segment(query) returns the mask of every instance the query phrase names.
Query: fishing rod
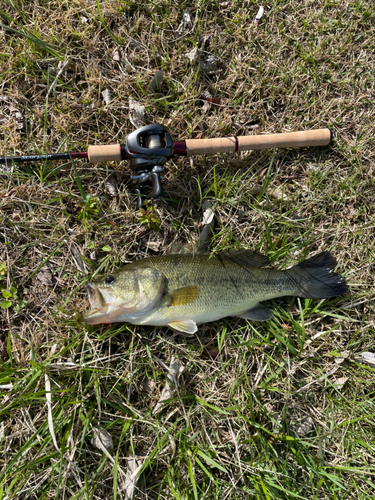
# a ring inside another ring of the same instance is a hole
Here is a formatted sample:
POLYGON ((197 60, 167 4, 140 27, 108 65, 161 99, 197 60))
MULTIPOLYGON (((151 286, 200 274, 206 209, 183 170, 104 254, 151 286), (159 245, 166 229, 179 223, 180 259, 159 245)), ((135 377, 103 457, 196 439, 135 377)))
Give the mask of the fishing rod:
POLYGON ((158 124, 151 124, 136 130, 126 136, 125 145, 116 144, 106 145, 89 145, 86 152, 71 152, 52 154, 0 157, 0 164, 12 165, 13 163, 32 162, 46 160, 60 160, 85 159, 92 163, 100 163, 106 161, 117 161, 128 160, 132 169, 137 173, 130 178, 139 182, 139 186, 134 190, 137 197, 137 208, 142 206, 142 199, 141 186, 152 189, 152 198, 156 199, 161 197, 163 193, 161 183, 162 166, 175 155, 191 157, 191 156, 218 153, 293 147, 311 147, 328 145, 332 139, 332 132, 328 129, 322 129, 274 134, 204 139, 190 139, 174 142, 167 128, 158 124))

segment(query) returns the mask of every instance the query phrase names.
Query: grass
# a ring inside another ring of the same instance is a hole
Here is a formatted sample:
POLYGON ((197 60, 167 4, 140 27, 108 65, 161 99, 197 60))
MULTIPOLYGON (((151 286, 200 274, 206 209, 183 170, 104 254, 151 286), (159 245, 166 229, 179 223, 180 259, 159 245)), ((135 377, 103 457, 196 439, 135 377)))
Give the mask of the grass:
POLYGON ((160 231, 154 232, 146 215, 135 211, 130 168, 126 162, 91 165, 82 161, 26 164, 0 174, 0 291, 13 291, 0 315, 0 499, 52 498, 227 499, 373 499, 375 490, 374 369, 357 361, 358 354, 374 350, 374 246, 373 241, 374 167, 373 110, 375 9, 371 1, 270 2, 259 25, 253 22, 259 6, 256 2, 170 1, 10 1, 0 2, 0 155, 85 150, 88 144, 122 142, 133 129, 129 119, 129 96, 146 107, 145 123, 163 123, 176 139, 267 133, 328 127, 334 132, 334 144, 324 148, 253 152, 169 161, 163 179, 165 195, 151 216, 160 221, 160 231), (203 201, 212 202, 219 222, 210 247, 213 253, 236 248, 256 248, 267 254, 275 266, 284 268, 322 250, 330 250, 338 260, 338 268, 350 284, 350 295, 327 301, 287 298, 273 302, 274 318, 265 324, 230 318, 201 326, 195 338, 176 337, 168 328, 138 327, 122 324, 87 327, 80 318, 89 305, 83 285, 88 278, 150 255, 167 253, 176 244, 190 244, 198 239, 203 201), (185 367, 179 383, 158 414, 153 413, 164 386, 172 356, 185 367), (164 71, 163 97, 148 94, 150 80, 160 68, 164 71), (125 474, 131 464, 139 468, 134 493, 125 488, 125 474), (207 90, 223 104, 207 110, 202 107, 201 93, 207 90), (103 450, 94 437, 110 434, 114 446, 103 450), (210 54, 218 58, 210 71, 197 70, 210 54), (191 63, 186 54, 195 46, 199 49, 197 60, 191 63), (185 11, 190 13, 191 23, 179 29, 185 11), (106 186, 110 177, 117 187, 113 197, 106 186), (109 89, 110 104, 104 102, 102 92, 109 89))

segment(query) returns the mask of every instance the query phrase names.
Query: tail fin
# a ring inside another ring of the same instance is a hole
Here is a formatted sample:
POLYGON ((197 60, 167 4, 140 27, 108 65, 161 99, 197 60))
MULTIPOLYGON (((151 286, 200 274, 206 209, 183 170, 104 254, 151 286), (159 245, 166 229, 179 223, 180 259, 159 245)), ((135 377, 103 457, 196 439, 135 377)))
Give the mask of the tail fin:
POLYGON ((298 280, 299 288, 302 290, 300 296, 307 298, 316 298, 320 299, 333 297, 342 295, 349 289, 344 279, 338 274, 334 272, 336 261, 334 257, 328 252, 323 252, 306 260, 290 269, 294 275, 294 279, 298 280))

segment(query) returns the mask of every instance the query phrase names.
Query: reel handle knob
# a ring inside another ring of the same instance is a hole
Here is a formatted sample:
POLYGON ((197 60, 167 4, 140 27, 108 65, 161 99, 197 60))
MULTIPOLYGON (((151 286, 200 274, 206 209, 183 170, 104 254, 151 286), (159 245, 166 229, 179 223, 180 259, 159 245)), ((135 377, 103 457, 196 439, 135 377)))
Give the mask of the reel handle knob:
POLYGON ((159 172, 152 172, 151 176, 152 186, 152 198, 155 199, 161 198, 163 194, 163 190, 161 184, 161 177, 159 172))

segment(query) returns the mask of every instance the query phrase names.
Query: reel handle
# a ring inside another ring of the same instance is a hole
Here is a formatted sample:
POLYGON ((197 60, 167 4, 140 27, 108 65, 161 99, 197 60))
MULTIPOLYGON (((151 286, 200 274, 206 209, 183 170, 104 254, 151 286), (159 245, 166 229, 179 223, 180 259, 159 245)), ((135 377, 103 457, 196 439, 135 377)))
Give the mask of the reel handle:
POLYGON ((163 194, 163 190, 161 184, 161 177, 159 172, 152 172, 151 176, 152 188, 152 197, 153 199, 157 199, 161 198, 163 194))

